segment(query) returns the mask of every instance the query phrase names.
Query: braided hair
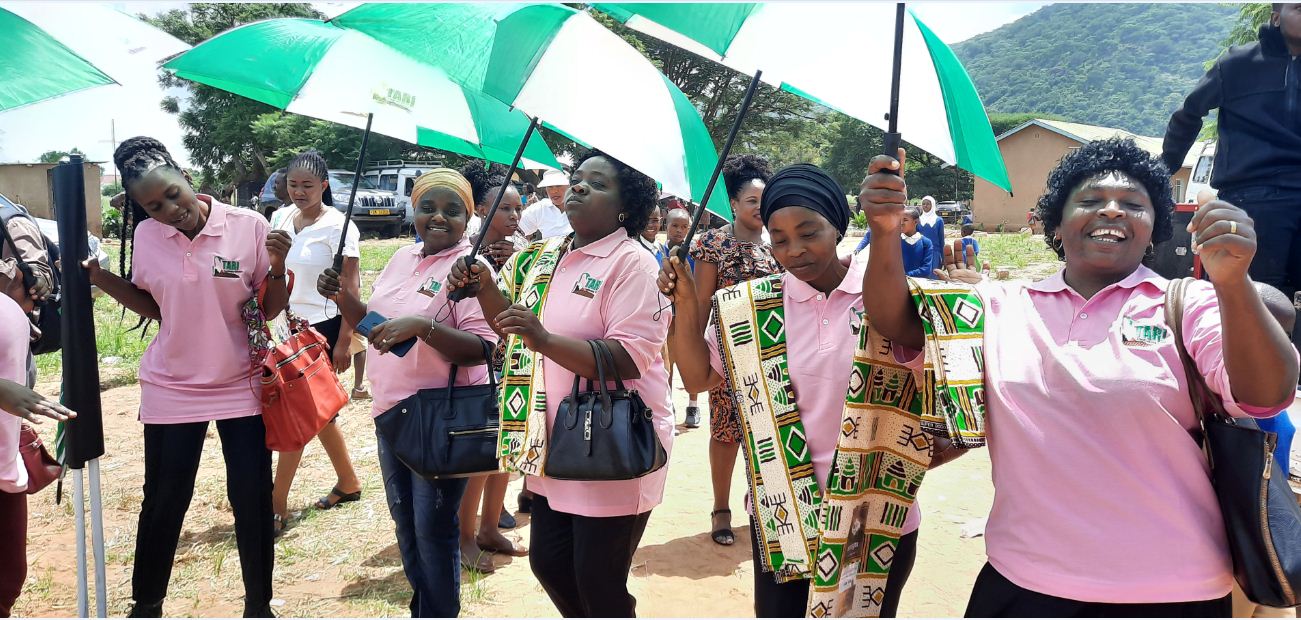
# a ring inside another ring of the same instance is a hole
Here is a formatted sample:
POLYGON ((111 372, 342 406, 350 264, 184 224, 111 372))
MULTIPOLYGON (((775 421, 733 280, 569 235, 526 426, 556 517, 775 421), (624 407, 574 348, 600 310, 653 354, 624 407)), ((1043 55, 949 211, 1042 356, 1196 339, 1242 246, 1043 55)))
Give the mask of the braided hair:
POLYGON ((626 217, 621 224, 626 231, 629 237, 639 237, 641 232, 647 225, 650 213, 658 204, 659 189, 653 179, 619 160, 597 149, 591 149, 578 156, 575 162, 574 171, 587 160, 598 157, 603 158, 615 168, 620 192, 626 217))
MULTIPOLYGON (((175 161, 162 143, 154 138, 143 136, 138 136, 123 141, 114 152, 113 159, 125 191, 124 196, 123 222, 119 229, 122 250, 119 254, 119 273, 123 273, 125 278, 130 281, 133 275, 131 265, 132 242, 136 230, 141 223, 149 218, 143 207, 131 197, 130 190, 133 185, 156 168, 169 167, 184 177, 184 171, 175 161)), ((147 325, 147 320, 143 316, 134 328, 140 328, 147 325)))
MULTIPOLYGON (((324 183, 328 183, 328 165, 325 159, 314 149, 299 153, 285 169, 285 175, 296 169, 301 169, 313 174, 316 178, 324 183)), ((333 206, 332 188, 326 188, 322 194, 322 205, 333 206)))

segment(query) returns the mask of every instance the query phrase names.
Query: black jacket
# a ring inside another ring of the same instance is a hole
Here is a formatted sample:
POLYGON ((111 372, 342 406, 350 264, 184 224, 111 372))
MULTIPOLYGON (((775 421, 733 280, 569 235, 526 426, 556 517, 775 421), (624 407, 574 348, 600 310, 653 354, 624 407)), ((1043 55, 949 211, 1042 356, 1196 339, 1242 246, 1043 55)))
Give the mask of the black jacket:
POLYGON ((1164 139, 1162 159, 1172 172, 1178 171, 1186 154, 1201 130, 1203 117, 1212 109, 1218 108, 1218 139, 1211 185, 1221 191, 1254 186, 1272 186, 1301 190, 1301 57, 1290 57, 1280 29, 1266 25, 1261 27, 1256 44, 1233 47, 1214 64, 1171 117, 1164 139))

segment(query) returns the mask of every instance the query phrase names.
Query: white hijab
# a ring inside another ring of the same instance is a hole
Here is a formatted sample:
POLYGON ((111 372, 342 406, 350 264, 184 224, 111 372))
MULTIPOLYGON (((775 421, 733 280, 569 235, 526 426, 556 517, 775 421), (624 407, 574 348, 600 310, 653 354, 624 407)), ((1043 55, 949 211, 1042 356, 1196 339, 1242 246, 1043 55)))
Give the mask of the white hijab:
POLYGON ((928 211, 923 208, 919 221, 919 225, 923 225, 929 227, 934 226, 939 219, 939 217, 936 211, 936 202, 934 198, 928 195, 923 198, 922 201, 923 205, 929 201, 932 208, 928 211))

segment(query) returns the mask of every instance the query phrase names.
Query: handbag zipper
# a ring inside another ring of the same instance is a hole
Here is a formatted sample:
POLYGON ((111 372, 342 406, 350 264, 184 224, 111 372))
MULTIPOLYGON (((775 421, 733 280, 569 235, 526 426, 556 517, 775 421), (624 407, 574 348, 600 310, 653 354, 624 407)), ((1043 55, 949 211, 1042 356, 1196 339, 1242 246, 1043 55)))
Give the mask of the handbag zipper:
POLYGON ((498 433, 499 428, 484 428, 482 429, 461 430, 455 431, 449 431, 448 436, 452 437, 483 434, 493 433, 494 434, 498 433))
POLYGON ((304 353, 313 348, 320 346, 318 343, 312 343, 287 358, 276 364, 276 368, 278 369, 292 362, 304 353))
POLYGON ((1277 436, 1271 434, 1266 437, 1265 446, 1265 468, 1263 473, 1260 494, 1260 525, 1271 566, 1282 589, 1285 600, 1290 602, 1294 600, 1293 591, 1289 580, 1282 567, 1272 540, 1268 519, 1268 499, 1269 481, 1272 475, 1274 445, 1277 440, 1277 436))

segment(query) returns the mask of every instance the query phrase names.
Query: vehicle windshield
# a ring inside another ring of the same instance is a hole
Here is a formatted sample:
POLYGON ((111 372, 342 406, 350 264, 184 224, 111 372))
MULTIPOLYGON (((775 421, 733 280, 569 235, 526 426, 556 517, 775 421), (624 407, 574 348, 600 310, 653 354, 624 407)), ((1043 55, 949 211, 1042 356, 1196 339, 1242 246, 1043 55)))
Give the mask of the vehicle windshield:
MULTIPOLYGON (((329 179, 332 189, 337 190, 350 190, 355 174, 348 172, 331 172, 329 175, 329 179)), ((370 179, 363 176, 360 180, 359 189, 377 189, 376 185, 370 179)))

